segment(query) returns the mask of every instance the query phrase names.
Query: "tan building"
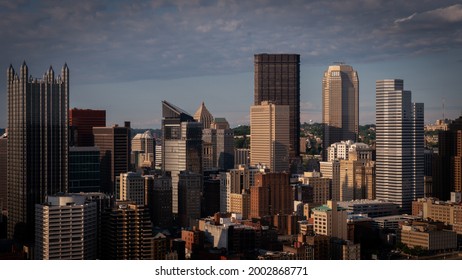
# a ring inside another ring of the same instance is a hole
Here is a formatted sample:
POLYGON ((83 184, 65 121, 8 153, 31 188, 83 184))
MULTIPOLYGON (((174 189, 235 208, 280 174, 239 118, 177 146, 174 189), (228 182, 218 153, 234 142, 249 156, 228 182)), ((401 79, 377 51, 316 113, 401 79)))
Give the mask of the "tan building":
POLYGON ((446 202, 440 201, 434 198, 422 198, 412 203, 412 213, 413 215, 422 217, 424 219, 430 219, 436 221, 442 222, 447 225, 451 225, 458 234, 462 234, 462 205, 452 202, 446 202))
POLYGON ((259 105, 251 106, 250 116, 251 134, 250 161, 251 165, 263 164, 268 166, 271 172, 280 172, 289 171, 289 105, 277 105, 264 101, 259 105))
POLYGON ((207 129, 211 128, 211 124, 213 121, 213 117, 211 113, 209 112, 204 103, 203 101, 200 106, 197 110, 194 115, 194 120, 203 124, 203 129, 207 129))
POLYGON ((342 63, 335 65, 329 66, 323 77, 322 84, 322 97, 323 101, 322 122, 324 125, 324 148, 323 160, 327 160, 327 149, 332 143, 339 142, 343 140, 349 140, 356 141, 358 135, 359 119, 359 80, 357 72, 350 66, 342 63))
POLYGON ((332 180, 331 185, 331 199, 337 201, 341 200, 340 199, 340 162, 337 160, 333 161, 320 162, 320 170, 322 177, 331 179, 332 180))
POLYGON ((352 159, 348 160, 340 160, 340 194, 339 201, 346 201, 360 199, 375 199, 375 162, 368 160, 355 160, 352 159))
POLYGON ((116 177, 116 189, 117 199, 125 201, 129 200, 134 202, 139 205, 145 205, 145 179, 140 173, 130 172, 122 173, 116 177))
POLYGON ((327 205, 317 207, 312 210, 314 219, 314 230, 316 234, 325 235, 331 237, 335 237, 341 239, 347 239, 347 210, 336 205, 338 204, 334 201, 327 201, 327 205))
POLYGON ((404 225, 398 232, 398 241, 406 245, 411 248, 420 247, 426 250, 432 251, 439 250, 449 250, 457 248, 457 233, 453 231, 442 230, 442 224, 436 225, 432 223, 422 222, 413 222, 413 225, 404 225))
POLYGON ((242 219, 248 219, 250 214, 250 190, 243 190, 241 194, 233 193, 230 194, 230 212, 234 213, 238 213, 242 214, 242 219))
POLYGON ((313 197, 312 204, 325 204, 330 197, 330 189, 331 179, 320 176, 322 175, 318 172, 304 172, 304 175, 302 179, 303 184, 309 185, 312 189, 313 197))

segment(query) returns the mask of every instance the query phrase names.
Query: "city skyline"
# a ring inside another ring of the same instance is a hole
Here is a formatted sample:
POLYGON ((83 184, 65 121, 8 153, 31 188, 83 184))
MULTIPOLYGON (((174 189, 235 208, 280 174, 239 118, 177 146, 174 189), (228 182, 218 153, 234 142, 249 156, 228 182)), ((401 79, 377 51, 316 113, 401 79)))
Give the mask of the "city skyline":
MULTIPOLYGON (((272 1, 245 3, 163 1, 131 3, 125 2, 83 2, 77 8, 70 4, 39 2, 31 4, 8 1, 0 3, 1 8, 0 34, 8 44, 2 45, 0 63, 6 69, 11 62, 17 68, 25 59, 33 71, 32 76, 39 77, 49 64, 60 65, 66 61, 72 70, 70 107, 108 110, 108 125, 130 120, 135 128, 161 128, 161 100, 168 100, 192 113, 205 99, 212 114, 226 117, 232 127, 250 122, 248 109, 253 99, 253 55, 257 53, 300 53, 300 88, 301 122, 315 121, 321 123, 321 77, 326 67, 339 59, 353 66, 361 77, 359 115, 360 124, 375 123, 375 81, 390 78, 404 79, 416 98, 427 105, 425 119, 426 124, 442 117, 442 98, 445 102, 445 117, 455 119, 460 113, 461 96, 456 82, 462 54, 460 45, 462 18, 462 5, 454 1, 409 1, 395 9, 396 2, 359 1, 328 1, 292 1, 281 3, 272 1)), ((6 91, 0 92, 0 127, 6 127, 6 91)), ((3 75, 0 85, 4 89, 7 81, 3 75)))

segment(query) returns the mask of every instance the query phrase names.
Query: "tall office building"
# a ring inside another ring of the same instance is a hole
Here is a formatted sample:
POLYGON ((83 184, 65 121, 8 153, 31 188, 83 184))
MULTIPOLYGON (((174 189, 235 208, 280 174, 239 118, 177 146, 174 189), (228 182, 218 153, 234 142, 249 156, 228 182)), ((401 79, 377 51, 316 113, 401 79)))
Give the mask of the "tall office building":
POLYGON ((411 92, 404 90, 403 80, 395 79, 381 80, 376 82, 376 149, 377 153, 376 158, 376 199, 384 199, 399 205, 403 213, 410 213, 412 201, 423 196, 424 191, 423 180, 424 141, 423 132, 423 122, 424 112, 422 103, 411 103, 411 92))
POLYGON ((195 219, 199 219, 201 214, 201 204, 202 182, 202 176, 203 175, 187 171, 181 171, 179 175, 178 188, 178 209, 179 223, 181 227, 190 227, 195 219))
POLYGON ((7 208, 7 144, 8 140, 7 137, 7 133, 0 135, 0 211, 7 208))
POLYGON ((194 120, 194 118, 183 110, 171 104, 166 101, 162 101, 162 110, 163 114, 162 127, 162 171, 170 173, 172 180, 172 209, 173 213, 178 213, 178 184, 180 171, 190 171, 198 174, 202 174, 202 124, 194 120))
POLYGON ((289 155, 292 160, 299 156, 300 126, 300 54, 256 54, 254 57, 254 105, 260 105, 264 101, 268 101, 278 105, 289 105, 289 155))
POLYGON ((198 122, 202 123, 203 127, 203 129, 206 129, 211 128, 211 125, 214 119, 212 114, 209 112, 204 103, 203 101, 200 106, 195 113, 193 118, 194 118, 195 121, 198 122))
POLYGON ((155 140, 149 130, 148 130, 143 133, 136 134, 131 141, 132 157, 132 163, 136 169, 147 168, 153 168, 155 165, 155 140))
POLYGON ((91 192, 101 192, 100 177, 100 151, 98 147, 69 147, 69 186, 68 193, 91 192))
POLYGON ((97 202, 87 200, 86 195, 73 194, 71 195, 66 195, 48 196, 45 203, 36 205, 35 259, 44 260, 58 260, 62 259, 73 260, 94 260, 97 256, 97 202))
POLYGON ((158 176, 148 175, 144 176, 145 182, 145 189, 146 193, 145 198, 146 200, 145 205, 147 205, 149 209, 151 220, 154 227, 159 227, 163 228, 168 227, 172 224, 173 217, 172 216, 172 181, 170 177, 164 176, 158 176))
POLYGON ((105 210, 102 215, 102 245, 102 259, 109 260, 121 260, 125 259, 132 260, 143 260, 151 258, 151 243, 153 238, 152 229, 152 225, 149 218, 149 211, 147 207, 128 201, 117 201, 114 206, 105 210))
POLYGON ((125 122, 125 126, 121 127, 117 125, 110 127, 94 127, 93 130, 95 144, 100 150, 100 163, 101 185, 101 191, 110 194, 115 194, 115 177, 120 175, 121 173, 125 173, 129 171, 130 163, 131 140, 130 133, 131 135, 130 122, 125 122))
POLYGON ((117 199, 125 201, 131 201, 139 205, 145 205, 145 179, 140 173, 130 172, 125 173, 121 173, 120 176, 116 176, 116 187, 117 199))
POLYGON ((204 128, 202 137, 203 143, 203 171, 212 170, 228 170, 234 167, 234 134, 233 130, 229 128, 229 124, 225 118, 215 118, 211 123, 210 128, 204 128))
POLYGON ((327 160, 327 149, 332 143, 339 142, 343 140, 349 140, 356 141, 358 136, 359 122, 359 80, 357 72, 351 66, 343 64, 333 65, 328 67, 327 71, 325 71, 322 83, 322 100, 323 105, 322 116, 322 122, 324 127, 323 140, 323 161, 327 160))
POLYGON ((433 165, 433 195, 437 197, 441 200, 449 200, 450 196, 450 192, 462 192, 462 115, 459 118, 451 122, 448 126, 448 131, 440 131, 438 135, 438 153, 435 157, 435 161, 433 165))
POLYGON ((102 110, 82 109, 74 108, 69 110, 69 124, 71 132, 70 141, 72 146, 94 146, 93 127, 106 127, 106 110, 102 110))
POLYGON ((32 242, 34 239, 35 205, 45 202, 45 196, 67 191, 68 181, 68 123, 69 101, 69 69, 66 64, 62 68, 61 75, 56 77, 51 65, 41 80, 30 77, 27 65, 23 62, 18 76, 11 64, 7 72, 8 120, 7 174, 8 194, 8 238, 32 242))
POLYGON ((286 105, 278 105, 263 101, 261 105, 251 106, 250 116, 251 128, 251 136, 250 159, 251 165, 263 164, 269 167, 271 172, 278 172, 289 171, 289 148, 290 136, 288 123, 290 118, 290 107, 286 105))

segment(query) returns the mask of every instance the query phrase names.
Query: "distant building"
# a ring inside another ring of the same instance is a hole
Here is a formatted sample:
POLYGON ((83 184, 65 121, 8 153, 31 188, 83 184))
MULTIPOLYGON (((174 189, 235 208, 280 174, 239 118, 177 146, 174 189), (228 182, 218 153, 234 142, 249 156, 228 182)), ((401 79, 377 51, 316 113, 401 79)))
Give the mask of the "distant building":
POLYGON ((347 240, 347 220, 348 214, 346 209, 341 207, 337 206, 337 202, 333 201, 328 201, 327 204, 313 209, 312 210, 314 218, 314 230, 316 234, 325 235, 331 237, 347 240))
POLYGON ((203 101, 200 106, 195 113, 193 119, 197 122, 202 123, 203 127, 203 129, 207 129, 211 128, 211 123, 212 123, 214 118, 213 117, 211 113, 209 112, 204 103, 203 101))
POLYGON ((7 133, 0 135, 0 211, 7 208, 7 145, 8 141, 7 137, 7 133))
POLYGON ((250 164, 250 149, 236 149, 234 150, 235 168, 240 165, 244 165, 249 166, 250 164))
POLYGON ((87 201, 84 195, 72 194, 74 195, 68 195, 48 196, 45 203, 36 205, 35 252, 35 259, 42 260, 94 260, 97 256, 97 206, 96 202, 87 201))
POLYGON ((132 140, 131 139, 132 158, 131 162, 135 169, 150 168, 154 168, 155 164, 155 141, 150 131, 148 130, 143 133, 136 134, 132 140))
POLYGON ((414 222, 409 225, 403 225, 401 229, 398 231, 398 235, 397 237, 398 241, 406 245, 411 248, 419 247, 429 251, 452 250, 457 249, 457 235, 455 231, 442 230, 442 223, 420 222, 414 222))
POLYGON ((106 127, 106 110, 102 110, 82 109, 74 108, 69 110, 69 124, 71 131, 71 146, 86 147, 94 146, 96 144, 94 142, 93 127, 106 127))
POLYGON ((353 214, 367 214, 367 216, 373 218, 386 216, 399 215, 399 206, 393 203, 381 200, 374 200, 362 199, 360 200, 354 200, 338 202, 338 206, 346 209, 353 214))
POLYGON ((115 182, 116 176, 129 171, 130 163, 131 140, 130 133, 131 135, 130 122, 125 122, 124 128, 117 125, 110 127, 93 127, 93 132, 96 146, 100 149, 100 157, 101 191, 110 194, 115 194, 115 182))
POLYGON ((305 202, 317 204, 321 205, 327 202, 330 198, 330 189, 331 179, 325 177, 321 177, 321 174, 318 172, 305 172, 303 178, 301 178, 302 182, 306 185, 306 187, 301 187, 306 189, 311 194, 305 202))
POLYGON ((163 118, 162 123, 162 172, 169 172, 172 179, 172 210, 174 214, 178 214, 178 190, 179 176, 181 171, 190 171, 198 174, 202 174, 202 123, 196 122, 193 117, 181 109, 166 101, 162 101, 163 118))
POLYGON ((351 66, 340 63, 338 64, 329 66, 325 72, 322 82, 322 97, 323 101, 322 120, 324 127, 323 143, 324 149, 323 156, 323 160, 327 161, 327 149, 331 144, 345 140, 357 141, 359 130, 359 80, 358 73, 351 66))
POLYGON ((333 161, 327 162, 320 162, 320 171, 322 175, 322 177, 331 179, 332 180, 331 185, 331 199, 336 201, 340 201, 340 162, 337 160, 333 161))
POLYGON ((444 224, 452 226, 453 231, 457 232, 457 234, 462 234, 462 206, 459 201, 442 201, 432 198, 422 198, 412 203, 412 215, 420 217, 424 219, 430 219, 436 221, 443 222, 444 224))

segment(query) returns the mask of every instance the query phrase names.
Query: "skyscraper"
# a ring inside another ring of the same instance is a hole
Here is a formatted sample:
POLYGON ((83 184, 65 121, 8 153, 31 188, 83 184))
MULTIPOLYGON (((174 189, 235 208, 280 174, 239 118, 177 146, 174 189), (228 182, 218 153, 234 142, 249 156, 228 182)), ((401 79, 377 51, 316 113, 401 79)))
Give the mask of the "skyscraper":
POLYGON ((343 140, 348 140, 357 141, 359 122, 359 80, 357 72, 351 66, 339 63, 328 67, 327 71, 325 71, 322 83, 322 97, 323 101, 322 120, 324 127, 323 144, 324 148, 323 153, 323 161, 327 160, 327 149, 332 143, 339 142, 343 140))
POLYGON ((6 133, 2 135, 0 135, 0 211, 1 211, 7 207, 7 146, 8 138, 7 140, 7 135, 6 133))
POLYGON ((115 194, 115 177, 120 175, 122 173, 129 171, 130 162, 131 140, 130 133, 131 135, 130 122, 125 122, 125 126, 123 127, 116 125, 112 127, 94 127, 93 130, 95 144, 100 150, 100 163, 101 185, 101 191, 110 194, 115 194))
POLYGON ((101 192, 100 175, 100 151, 98 147, 69 147, 69 159, 68 164, 69 174, 68 193, 91 192, 101 192))
POLYGON ((289 105, 289 155, 291 159, 299 156, 300 126, 300 54, 256 54, 254 57, 254 105, 259 105, 264 101, 270 101, 274 104, 281 105, 289 105))
POLYGON ((410 213, 412 201, 423 196, 424 189, 423 182, 423 158, 424 154, 423 119, 424 112, 422 103, 411 103, 411 92, 404 90, 403 80, 395 79, 381 80, 376 82, 376 128, 377 134, 376 139, 376 199, 384 199, 400 205, 402 213, 410 213))
POLYGON ((202 174, 202 124, 195 121, 194 118, 183 110, 171 104, 166 101, 162 101, 162 110, 163 114, 162 127, 162 171, 170 173, 172 180, 172 209, 173 213, 178 213, 178 184, 180 171, 190 171, 198 174, 202 174))
POLYGON ((8 189, 8 238, 13 238, 24 241, 34 241, 35 204, 40 204, 44 202, 47 195, 52 195, 59 192, 67 191, 68 183, 68 123, 69 101, 69 69, 66 64, 62 68, 60 76, 56 77, 51 65, 41 79, 31 78, 25 61, 21 67, 19 77, 10 64, 7 75, 8 117, 7 177, 8 189))
POLYGON ((272 172, 278 172, 289 171, 289 150, 290 134, 288 125, 290 114, 289 106, 285 105, 276 105, 265 101, 260 105, 251 106, 250 118, 251 126, 251 146, 250 159, 251 165, 263 164, 269 167, 272 172))

